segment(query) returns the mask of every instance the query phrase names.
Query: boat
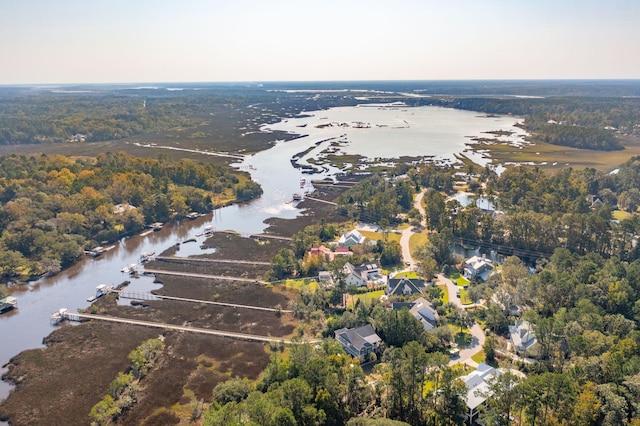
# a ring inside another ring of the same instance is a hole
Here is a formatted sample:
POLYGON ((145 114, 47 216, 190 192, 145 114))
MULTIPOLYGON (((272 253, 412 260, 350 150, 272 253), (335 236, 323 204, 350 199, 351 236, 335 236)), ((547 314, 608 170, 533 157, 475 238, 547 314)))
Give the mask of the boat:
POLYGON ((298 193, 294 193, 292 197, 292 200, 295 201, 301 201, 302 199, 302 195, 298 193))
POLYGON ((306 184, 306 180, 305 178, 301 178, 300 181, 300 187, 303 188, 304 188, 306 184))
POLYGON ((192 212, 188 214, 187 213, 186 217, 191 220, 194 220, 200 216, 200 214, 196 212, 192 212))
POLYGON ((126 273, 132 274, 136 272, 137 272, 137 265, 132 263, 132 264, 126 266, 121 269, 121 272, 126 273))
POLYGON ((10 311, 16 308, 17 308, 17 299, 14 297, 9 296, 2 299, 0 299, 0 314, 3 313, 10 311))
POLYGON ((204 229, 203 235, 206 237, 209 237, 213 235, 214 233, 214 227, 210 225, 208 227, 207 225, 204 229))
POLYGON ((150 225, 148 226, 154 231, 160 231, 162 228, 163 224, 160 222, 155 222, 157 223, 153 223, 150 225))
POLYGON ((151 260, 151 258, 155 255, 155 251, 150 251, 148 252, 143 252, 140 256, 140 262, 142 263, 151 260))

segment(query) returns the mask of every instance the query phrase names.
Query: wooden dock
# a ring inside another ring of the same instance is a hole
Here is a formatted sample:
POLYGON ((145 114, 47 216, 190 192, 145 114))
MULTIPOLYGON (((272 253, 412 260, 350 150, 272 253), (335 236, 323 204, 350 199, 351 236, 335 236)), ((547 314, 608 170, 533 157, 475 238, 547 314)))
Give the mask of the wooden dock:
POLYGON ((319 343, 321 339, 316 339, 305 341, 295 341, 276 337, 255 335, 249 334, 218 330, 183 326, 171 324, 120 318, 108 316, 76 313, 72 313, 66 309, 62 309, 54 314, 58 314, 59 321, 56 324, 64 320, 78 321, 89 320, 94 320, 105 321, 124 324, 135 325, 186 332, 210 335, 231 338, 239 340, 250 341, 265 343, 281 343, 290 344, 313 343, 319 343))

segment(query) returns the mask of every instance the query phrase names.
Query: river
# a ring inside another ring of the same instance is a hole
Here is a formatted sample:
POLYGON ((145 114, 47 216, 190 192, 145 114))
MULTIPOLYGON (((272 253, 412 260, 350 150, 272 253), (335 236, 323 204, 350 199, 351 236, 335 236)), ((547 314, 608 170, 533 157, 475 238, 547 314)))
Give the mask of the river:
MULTIPOLYGON (((486 117, 473 112, 431 107, 407 108, 396 106, 377 106, 373 107, 346 107, 305 113, 304 117, 288 119, 263 128, 264 131, 282 130, 307 135, 287 142, 276 142, 271 148, 247 157, 240 166, 248 170, 264 191, 263 196, 250 202, 226 207, 192 221, 186 220, 166 225, 158 232, 123 239, 115 244, 115 248, 96 258, 87 258, 54 276, 41 279, 14 290, 13 294, 18 300, 18 309, 0 316, 0 365, 5 365, 13 356, 26 349, 42 347, 42 341, 53 329, 49 322, 50 315, 61 307, 74 311, 88 306, 87 298, 95 293, 95 287, 100 284, 116 285, 130 278, 120 271, 126 265, 137 262, 141 253, 153 251, 159 253, 173 245, 194 237, 197 241, 181 245, 178 255, 185 256, 201 253, 200 246, 204 237, 195 237, 207 226, 213 226, 218 230, 233 230, 243 234, 262 233, 266 227, 264 220, 271 217, 293 218, 301 213, 291 201, 293 193, 301 192, 300 179, 304 176, 307 180, 331 176, 339 170, 328 166, 320 173, 305 175, 291 165, 291 158, 309 148, 315 147, 300 160, 303 164, 310 158, 320 158, 333 140, 340 139, 340 148, 345 154, 356 153, 366 157, 397 158, 401 156, 433 156, 444 161, 453 161, 455 155, 465 150, 470 136, 482 136, 482 132, 497 130, 509 130, 520 136, 523 131, 513 126, 521 120, 516 117, 486 117), (348 124, 348 126, 322 126, 331 122, 348 124), (356 122, 367 123, 371 127, 357 127, 356 122)), ((157 287, 151 277, 131 278, 130 288, 134 291, 149 291, 157 287)), ((8 384, 0 381, 0 400, 6 398, 12 387, 8 384)), ((488 160, 476 154, 467 152, 470 157, 485 165, 488 160)), ((304 190, 313 190, 309 185, 304 190)))

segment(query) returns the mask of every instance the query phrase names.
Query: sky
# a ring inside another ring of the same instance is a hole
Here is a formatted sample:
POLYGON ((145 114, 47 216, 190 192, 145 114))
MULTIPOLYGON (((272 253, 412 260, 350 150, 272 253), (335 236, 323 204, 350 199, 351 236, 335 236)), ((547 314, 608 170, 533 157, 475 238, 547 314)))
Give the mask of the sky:
POLYGON ((521 79, 640 79, 640 0, 367 0, 61 0, 0 0, 0 84, 54 84, 79 83, 272 81, 521 79))

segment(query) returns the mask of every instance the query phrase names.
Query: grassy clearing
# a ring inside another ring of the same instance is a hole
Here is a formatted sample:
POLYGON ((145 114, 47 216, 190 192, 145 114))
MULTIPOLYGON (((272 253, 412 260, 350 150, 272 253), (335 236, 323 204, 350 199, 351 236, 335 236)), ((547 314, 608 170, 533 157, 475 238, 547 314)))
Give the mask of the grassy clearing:
POLYGON ((612 212, 612 214, 613 218, 617 220, 622 220, 631 217, 632 215, 631 213, 620 210, 616 210, 612 212))
POLYGON ((467 289, 461 288, 460 291, 460 300, 462 305, 468 305, 472 303, 472 300, 469 298, 467 289))
POLYGON ((475 145, 473 149, 480 149, 489 151, 489 156, 494 159, 494 163, 515 162, 523 163, 532 162, 537 164, 547 163, 539 167, 551 169, 562 169, 569 165, 575 168, 591 167, 603 171, 609 171, 615 168, 632 156, 640 155, 640 147, 636 140, 623 140, 626 150, 610 152, 580 149, 540 143, 522 148, 518 148, 503 144, 475 145))
POLYGON ((400 278, 417 279, 420 277, 419 276, 416 272, 412 271, 404 271, 406 272, 402 272, 395 275, 394 278, 400 278))
POLYGON ((307 278, 302 279, 296 279, 298 280, 289 279, 285 281, 285 286, 288 287, 293 288, 299 291, 306 290, 311 292, 315 292, 319 285, 317 281, 311 280, 307 278))
POLYGON ((378 300, 385 294, 385 290, 379 290, 370 292, 353 295, 346 295, 346 307, 353 309, 357 300, 359 300, 364 303, 370 304, 374 300, 378 300))
POLYGON ((409 242, 409 246, 411 257, 416 253, 418 247, 422 246, 428 242, 428 237, 425 229, 424 231, 411 235, 409 242))
POLYGON ((438 286, 442 291, 442 297, 441 297, 443 304, 445 304, 449 303, 449 299, 447 286, 445 285, 438 285, 438 286))
POLYGON ((472 360, 478 363, 482 363, 485 362, 486 358, 484 351, 483 350, 479 352, 471 357, 472 360))
MULTIPOLYGON (((359 231, 360 233, 368 239, 376 241, 379 240, 383 239, 383 233, 381 232, 365 231, 359 231)), ((389 241, 395 241, 400 242, 401 234, 402 233, 396 233, 391 231, 387 233, 388 242, 389 241)))

